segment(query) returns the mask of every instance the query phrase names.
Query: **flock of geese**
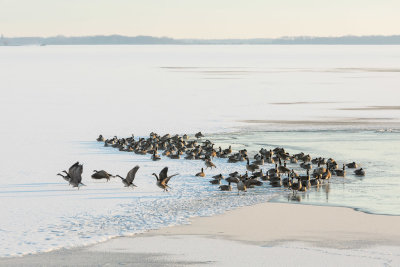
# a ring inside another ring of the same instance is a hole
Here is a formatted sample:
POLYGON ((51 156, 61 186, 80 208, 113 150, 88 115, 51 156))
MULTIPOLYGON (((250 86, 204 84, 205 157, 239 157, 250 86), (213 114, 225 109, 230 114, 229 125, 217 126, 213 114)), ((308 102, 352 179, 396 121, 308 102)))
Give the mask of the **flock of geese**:
MULTIPOLYGON (((205 169, 217 167, 212 161, 215 158, 224 158, 229 163, 246 162, 246 170, 243 175, 236 171, 228 174, 225 179, 223 173, 213 176, 209 182, 214 185, 219 185, 220 191, 232 191, 232 184, 236 184, 238 192, 262 185, 267 182, 273 187, 285 187, 295 192, 306 191, 312 187, 316 187, 330 180, 332 176, 346 177, 346 168, 356 169, 353 173, 358 176, 365 176, 365 170, 355 162, 343 164, 341 168, 333 158, 326 159, 321 157, 313 158, 308 154, 302 152, 297 154, 290 154, 283 148, 268 149, 261 148, 251 163, 246 149, 233 152, 231 146, 225 149, 219 148, 214 148, 215 144, 208 140, 201 140, 205 136, 200 132, 195 134, 196 139, 190 140, 188 135, 181 136, 168 134, 161 136, 152 132, 148 138, 138 138, 136 141, 134 136, 119 139, 115 136, 110 139, 105 139, 101 134, 96 140, 100 142, 104 142, 104 146, 110 146, 123 151, 144 155, 149 154, 154 162, 162 159, 158 152, 162 150, 162 155, 171 159, 202 160, 205 166, 201 171, 195 174, 196 177, 206 177, 205 169), (295 171, 293 166, 298 166, 305 171, 305 175, 301 175, 295 171), (266 164, 274 164, 273 168, 263 171, 262 167, 266 164), (228 184, 222 184, 223 180, 228 184)), ((140 167, 136 166, 127 173, 125 178, 119 175, 113 175, 103 170, 93 170, 92 179, 104 179, 108 181, 113 177, 119 177, 125 187, 137 187, 133 182, 140 167)), ((56 174, 62 177, 73 187, 83 186, 82 179, 83 165, 77 162, 68 169, 56 174)), ((153 173, 156 179, 156 185, 165 191, 169 189, 168 183, 170 179, 179 174, 168 175, 168 166, 161 170, 159 174, 153 173)))

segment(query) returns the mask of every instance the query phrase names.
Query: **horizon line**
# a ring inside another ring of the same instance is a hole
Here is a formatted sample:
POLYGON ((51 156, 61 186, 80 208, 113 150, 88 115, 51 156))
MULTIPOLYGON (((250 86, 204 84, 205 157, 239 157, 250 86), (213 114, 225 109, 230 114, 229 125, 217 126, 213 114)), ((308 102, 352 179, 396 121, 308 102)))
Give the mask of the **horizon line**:
POLYGON ((61 34, 45 36, 36 35, 26 36, 6 36, 0 33, 1 38, 53 38, 60 37, 69 38, 92 37, 113 37, 113 36, 134 38, 137 37, 148 37, 162 39, 185 40, 244 40, 267 39, 273 40, 276 39, 280 39, 303 38, 333 38, 356 37, 396 37, 400 36, 400 33, 396 34, 386 35, 379 34, 359 35, 354 34, 340 35, 325 36, 313 35, 291 35, 276 37, 255 37, 237 38, 233 37, 221 38, 207 38, 191 37, 179 38, 167 36, 163 36, 145 35, 141 34, 137 35, 110 34, 104 34, 82 35, 67 35, 61 34))

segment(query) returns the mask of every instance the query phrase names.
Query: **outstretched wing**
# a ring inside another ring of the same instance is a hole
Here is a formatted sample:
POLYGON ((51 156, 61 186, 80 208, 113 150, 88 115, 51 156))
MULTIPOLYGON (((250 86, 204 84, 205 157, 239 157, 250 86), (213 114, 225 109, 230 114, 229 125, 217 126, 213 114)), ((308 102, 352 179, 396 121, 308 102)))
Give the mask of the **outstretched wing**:
POLYGON ((175 176, 179 174, 178 173, 173 175, 172 175, 166 178, 163 182, 166 186, 167 185, 170 179, 175 176))
POLYGON ((126 180, 129 184, 131 184, 135 178, 135 176, 137 172, 140 167, 139 166, 135 166, 134 168, 129 171, 127 175, 126 180))
POLYGON ((166 168, 163 168, 159 174, 159 180, 162 181, 167 178, 168 168, 169 167, 164 167, 166 168))
POLYGON ((77 162, 71 166, 68 171, 68 173, 74 172, 73 171, 77 166, 78 168, 79 162, 77 162))
POLYGON ((70 171, 69 174, 71 178, 71 183, 76 184, 77 184, 81 183, 82 179, 83 165, 80 165, 77 161, 77 164, 75 164, 71 167, 69 171, 70 171))

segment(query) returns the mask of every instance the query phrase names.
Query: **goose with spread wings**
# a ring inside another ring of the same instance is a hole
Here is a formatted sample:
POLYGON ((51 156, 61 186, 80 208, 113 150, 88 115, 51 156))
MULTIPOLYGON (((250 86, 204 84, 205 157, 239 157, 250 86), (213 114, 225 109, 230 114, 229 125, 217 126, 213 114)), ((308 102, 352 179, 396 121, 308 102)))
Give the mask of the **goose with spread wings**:
POLYGON ((122 176, 118 175, 115 176, 121 178, 122 182, 125 186, 126 187, 132 186, 134 187, 138 187, 134 184, 133 183, 134 178, 135 180, 135 176, 137 172, 140 167, 138 166, 136 166, 130 170, 126 176, 126 178, 120 177, 122 176))
POLYGON ((168 176, 168 167, 164 167, 159 174, 159 176, 156 176, 158 175, 154 173, 151 175, 154 175, 156 177, 157 181, 157 186, 163 189, 165 190, 163 191, 168 191, 169 186, 167 185, 170 179, 174 176, 179 175, 177 174, 173 174, 175 175, 168 176))
POLYGON ((77 162, 71 166, 68 171, 62 171, 67 175, 63 176, 62 174, 58 174, 56 175, 62 176, 65 180, 69 182, 69 184, 73 186, 74 187, 78 187, 84 185, 81 181, 82 181, 82 179, 83 165, 78 162, 77 162))

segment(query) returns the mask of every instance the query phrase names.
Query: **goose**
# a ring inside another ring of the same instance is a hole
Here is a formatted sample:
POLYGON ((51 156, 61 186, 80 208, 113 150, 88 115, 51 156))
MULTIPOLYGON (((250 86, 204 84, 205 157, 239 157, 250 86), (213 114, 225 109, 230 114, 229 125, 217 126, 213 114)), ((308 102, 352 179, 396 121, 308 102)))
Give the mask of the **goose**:
POLYGON ((164 152, 162 154, 166 156, 170 156, 171 155, 171 151, 169 150, 164 150, 164 152))
POLYGON ((357 168, 358 166, 356 162, 354 162, 346 164, 346 167, 351 168, 357 168))
POLYGON ((312 169, 312 165, 310 163, 306 164, 307 163, 302 163, 301 162, 300 167, 307 170, 311 170, 312 169))
POLYGON ((194 152, 190 152, 186 155, 188 156, 183 157, 187 160, 194 160, 195 158, 195 153, 194 152))
POLYGON ((217 152, 213 149, 210 154, 210 157, 213 158, 217 156, 217 152))
POLYGON ((93 178, 91 179, 106 179, 108 183, 108 181, 109 181, 111 177, 115 177, 111 174, 110 174, 107 172, 103 170, 99 171, 95 170, 92 172, 94 172, 91 177, 93 178))
POLYGON ((195 134, 195 137, 198 139, 202 137, 204 137, 204 135, 200 132, 199 132, 195 134))
POLYGON ((228 184, 229 185, 223 185, 219 186, 220 190, 223 191, 231 191, 232 190, 231 183, 230 181, 228 184))
POLYGON ((203 168, 201 168, 201 172, 198 173, 194 176, 201 177, 205 177, 205 174, 203 168))
POLYGON ((290 156, 290 163, 296 164, 297 162, 298 164, 298 159, 296 157, 292 156, 291 158, 290 156))
POLYGON ((118 175, 115 176, 121 178, 122 182, 125 186, 126 187, 130 187, 130 186, 134 187, 138 187, 134 184, 133 183, 134 178, 135 180, 135 176, 137 172, 140 167, 138 165, 133 168, 127 173, 126 178, 120 177, 122 176, 118 175))
POLYGON ((274 164, 275 162, 275 160, 271 157, 267 157, 266 160, 267 163, 274 164))
POLYGON ((297 191, 306 192, 308 188, 309 187, 303 186, 297 191))
POLYGON ((239 177, 239 173, 236 171, 234 172, 229 174, 229 177, 239 177))
POLYGON ((255 177, 263 177, 264 175, 263 174, 263 170, 262 169, 258 172, 254 172, 253 175, 255 177))
POLYGON ((269 178, 268 174, 265 174, 264 176, 263 172, 260 177, 261 180, 265 181, 269 180, 269 178))
POLYGON ((300 178, 302 185, 303 188, 307 189, 311 187, 310 177, 309 170, 307 170, 307 175, 305 176, 300 176, 300 178))
POLYGON ((310 180, 310 184, 313 186, 317 186, 317 188, 320 184, 320 178, 315 178, 310 180))
POLYGON ((258 165, 264 165, 264 156, 261 155, 261 158, 253 162, 253 164, 258 165))
POLYGON ((246 186, 243 182, 242 180, 239 180, 238 184, 237 182, 238 195, 240 191, 244 191, 245 192, 247 191, 247 187, 246 186))
POLYGON ((212 184, 221 184, 221 179, 214 179, 212 180, 208 181, 212 184))
POLYGON ((279 162, 280 166, 278 167, 278 171, 282 173, 290 173, 291 170, 290 169, 286 167, 286 162, 284 162, 284 166, 281 165, 281 161, 279 158, 279 162))
POLYGON ((329 158, 326 163, 329 170, 333 170, 337 169, 338 165, 337 163, 334 159, 330 158, 329 158))
POLYGON ((311 160, 311 159, 310 155, 306 155, 301 158, 301 159, 304 163, 312 161, 311 160))
POLYGON ((161 158, 158 154, 157 156, 156 150, 152 152, 154 153, 153 154, 151 158, 154 162, 155 161, 161 160, 161 158))
POLYGON ((212 178, 221 180, 222 179, 224 178, 222 174, 217 174, 219 175, 214 175, 212 178))
POLYGON ((172 159, 180 159, 180 154, 178 150, 176 154, 171 154, 168 156, 172 159))
POLYGON ((253 178, 254 179, 246 179, 244 182, 244 183, 247 189, 248 188, 253 188, 255 186, 262 186, 263 184, 262 182, 258 180, 253 178))
POLYGON ((354 171, 355 175, 360 176, 365 176, 365 170, 362 169, 364 168, 359 168, 361 169, 358 169, 354 171))
POLYGON ((269 177, 270 185, 273 187, 281 187, 282 185, 282 181, 279 173, 275 173, 274 175, 269 177))
POLYGON ((229 177, 225 179, 228 183, 238 183, 239 182, 239 178, 237 177, 229 177))
POLYGON ((319 160, 319 158, 315 158, 311 160, 311 163, 314 164, 318 164, 319 160))
POLYGON ((292 186, 291 179, 288 173, 288 177, 283 179, 282 180, 282 185, 287 188, 291 187, 292 186))
POLYGON ((300 179, 297 179, 297 183, 291 183, 293 184, 289 187, 293 192, 294 194, 294 191, 300 191, 302 188, 302 183, 300 179))
POLYGON ((301 160, 305 155, 305 153, 301 152, 299 153, 294 155, 295 158, 299 160, 301 160))
POLYGON ((147 154, 147 150, 143 150, 141 148, 140 150, 136 150, 135 152, 136 154, 145 155, 147 154))
POLYGON ((279 173, 279 171, 277 165, 278 164, 275 164, 275 168, 272 168, 267 171, 267 174, 271 176, 277 173, 279 173))
POLYGON ((322 173, 321 179, 326 180, 330 181, 328 180, 330 179, 332 175, 329 169, 327 169, 326 172, 322 173))
POLYGON ((212 168, 210 169, 214 168, 212 167, 216 168, 215 163, 214 165, 210 159, 208 159, 205 161, 206 169, 208 168, 212 168))
POLYGON ((323 167, 320 167, 320 163, 318 163, 318 168, 314 169, 313 174, 314 175, 321 175, 327 171, 327 168, 323 167))
POLYGON ((227 162, 230 163, 236 163, 240 160, 236 158, 238 157, 232 156, 229 157, 227 162))
POLYGON ((74 163, 69 169, 67 175, 68 173, 69 180, 68 181, 70 185, 74 187, 78 187, 78 191, 80 186, 85 184, 81 183, 82 179, 83 165, 78 162, 74 163))
POLYGON ((168 188, 171 188, 168 185, 169 180, 173 177, 179 174, 177 173, 170 176, 168 176, 168 167, 164 167, 159 174, 159 176, 156 176, 158 175, 154 173, 151 175, 154 175, 156 177, 157 181, 156 185, 165 191, 163 192, 168 191, 168 188))
POLYGON ((290 173, 291 174, 289 174, 292 179, 295 178, 297 179, 299 176, 299 174, 292 169, 290 173))
POLYGON ((260 160, 262 155, 261 155, 257 153, 258 154, 255 154, 253 158, 256 160, 260 160))
POLYGON ((345 164, 343 164, 343 168, 341 169, 335 170, 335 172, 336 176, 343 177, 345 177, 346 173, 345 168, 345 164))
POLYGON ((259 169, 259 166, 255 164, 250 164, 249 160, 250 159, 246 158, 247 159, 247 163, 246 168, 248 171, 253 172, 258 169, 259 169))
POLYGON ((231 154, 232 152, 231 145, 229 145, 229 148, 225 149, 224 149, 223 153, 224 151, 224 154, 231 154))

